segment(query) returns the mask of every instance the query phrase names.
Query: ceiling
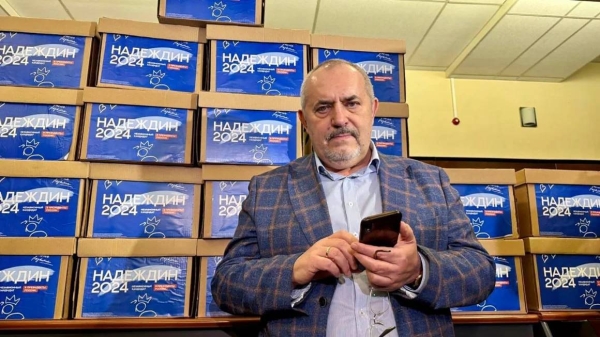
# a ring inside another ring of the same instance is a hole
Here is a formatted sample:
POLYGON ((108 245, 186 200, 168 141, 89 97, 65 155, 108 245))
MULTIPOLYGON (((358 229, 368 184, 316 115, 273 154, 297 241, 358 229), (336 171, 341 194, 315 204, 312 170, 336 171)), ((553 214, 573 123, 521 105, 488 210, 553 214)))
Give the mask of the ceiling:
MULTIPOLYGON (((265 0, 265 26, 273 28, 306 29, 314 33, 377 38, 405 39, 407 44, 406 69, 445 71, 448 77, 562 82, 591 61, 600 62, 600 2, 562 0, 265 0)), ((107 17, 156 22, 157 0, 0 0, 0 15, 96 21, 100 17, 107 17)))

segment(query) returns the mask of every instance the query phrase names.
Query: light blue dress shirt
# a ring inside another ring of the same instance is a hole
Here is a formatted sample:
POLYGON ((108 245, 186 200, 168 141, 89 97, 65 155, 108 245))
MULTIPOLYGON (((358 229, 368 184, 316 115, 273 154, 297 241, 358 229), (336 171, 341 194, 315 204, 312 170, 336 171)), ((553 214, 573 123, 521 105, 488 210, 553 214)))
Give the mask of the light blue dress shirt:
MULTIPOLYGON (((378 173, 380 161, 376 147, 371 143, 372 156, 369 165, 363 169, 348 176, 344 176, 328 171, 315 153, 318 173, 325 194, 334 233, 341 230, 345 230, 358 237, 361 219, 371 215, 382 213, 382 201, 378 173)), ((366 272, 362 271, 349 277, 341 276, 339 280, 330 305, 327 328, 327 336, 359 337, 367 336, 370 320, 369 316, 370 309, 376 312, 381 312, 384 308, 388 308, 379 319, 382 324, 381 329, 396 326, 392 309, 387 295, 372 297, 369 308, 368 302, 370 290, 366 272)), ((418 289, 414 290, 404 287, 393 296, 402 296, 410 299, 415 297, 421 290, 427 281, 427 270, 428 264, 425 258, 419 253, 423 267, 422 282, 418 289)), ((302 301, 310 288, 310 284, 302 288, 294 290, 292 294, 292 307, 302 301)), ((390 337, 398 336, 395 330, 385 336, 390 337)))

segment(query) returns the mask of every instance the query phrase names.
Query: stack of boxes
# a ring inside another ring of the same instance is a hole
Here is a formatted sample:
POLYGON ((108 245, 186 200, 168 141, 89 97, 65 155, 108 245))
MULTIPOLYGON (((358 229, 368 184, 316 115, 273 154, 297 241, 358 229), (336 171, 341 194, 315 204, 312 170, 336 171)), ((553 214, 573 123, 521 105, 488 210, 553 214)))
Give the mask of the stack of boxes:
POLYGON ((457 315, 464 314, 523 314, 527 312, 523 283, 523 275, 522 260, 525 254, 523 240, 518 239, 517 212, 514 195, 514 186, 516 182, 515 171, 511 169, 446 169, 451 185, 458 191, 463 206, 472 226, 476 237, 493 258, 496 266, 496 279, 495 288, 489 297, 482 302, 472 306, 453 308, 452 312, 457 315))
POLYGON ((597 295, 600 289, 600 209, 600 172, 583 171, 525 169, 517 172, 516 200, 519 212, 520 231, 525 237, 525 248, 527 253, 524 263, 525 268, 527 301, 529 309, 537 311, 596 311, 600 309, 600 299, 597 295))
POLYGON ((408 107, 405 103, 404 42, 311 36, 308 31, 262 29, 263 1, 203 3, 164 0, 159 2, 159 24, 102 18, 97 23, 1 17, 0 59, 4 65, 0 77, 0 278, 2 319, 28 319, 223 316, 210 297, 210 284, 214 270, 237 227, 238 216, 252 177, 294 160, 306 153, 298 114, 301 85, 312 65, 322 61, 318 54, 338 53, 369 71, 381 103, 372 137, 381 152, 407 156, 406 127, 408 107))

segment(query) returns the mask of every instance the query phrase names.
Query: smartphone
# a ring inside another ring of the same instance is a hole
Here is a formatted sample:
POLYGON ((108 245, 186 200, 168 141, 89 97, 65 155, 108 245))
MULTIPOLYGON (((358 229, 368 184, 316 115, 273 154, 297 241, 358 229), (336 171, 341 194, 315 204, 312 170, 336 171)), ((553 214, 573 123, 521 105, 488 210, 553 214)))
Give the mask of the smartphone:
POLYGON ((396 245, 400 231, 400 223, 402 219, 402 214, 398 211, 391 211, 367 217, 361 220, 359 238, 359 242, 374 246, 387 247, 392 247, 396 245))

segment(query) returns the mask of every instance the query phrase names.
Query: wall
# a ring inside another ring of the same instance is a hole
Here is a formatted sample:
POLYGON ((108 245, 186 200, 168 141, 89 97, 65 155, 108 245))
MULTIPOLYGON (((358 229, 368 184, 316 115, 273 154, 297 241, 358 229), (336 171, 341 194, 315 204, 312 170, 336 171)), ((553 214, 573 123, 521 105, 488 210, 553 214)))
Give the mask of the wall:
POLYGON ((407 90, 407 102, 410 106, 409 131, 409 156, 416 157, 510 158, 517 159, 549 159, 600 160, 600 63, 592 63, 562 83, 529 82, 485 80, 455 79, 456 99, 458 115, 462 123, 457 127, 451 123, 453 116, 451 82, 442 72, 408 70, 406 74, 407 90), (522 105, 536 107, 538 128, 521 128, 519 110, 522 105))

